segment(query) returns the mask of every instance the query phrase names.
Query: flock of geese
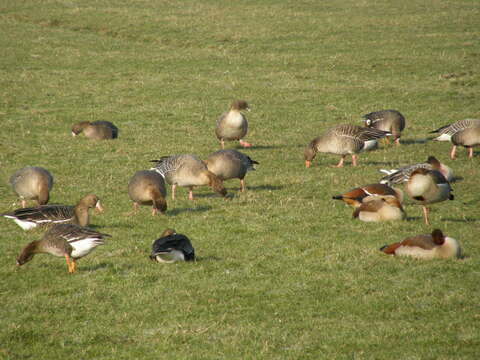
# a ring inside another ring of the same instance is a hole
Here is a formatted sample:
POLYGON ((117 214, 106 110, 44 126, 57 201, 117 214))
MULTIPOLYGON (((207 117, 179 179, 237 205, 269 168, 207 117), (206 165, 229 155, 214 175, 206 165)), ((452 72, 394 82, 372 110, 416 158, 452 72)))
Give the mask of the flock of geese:
MULTIPOLYGON (((163 157, 152 161, 155 165, 150 169, 136 172, 130 180, 128 190, 135 213, 140 205, 152 206, 152 215, 167 212, 167 198, 166 184, 171 185, 171 198, 175 199, 177 186, 188 188, 188 199, 193 200, 193 187, 207 185, 224 198, 229 199, 223 181, 236 178, 240 180, 240 191, 246 191, 245 176, 258 162, 239 151, 225 148, 225 141, 239 141, 241 146, 248 148, 253 145, 243 140, 248 130, 248 122, 242 111, 249 110, 246 100, 233 101, 229 110, 221 115, 217 121, 215 132, 222 149, 214 152, 204 161, 194 155, 184 154, 163 157)), ((53 178, 49 171, 41 167, 29 166, 15 172, 10 179, 13 190, 21 200, 22 208, 0 215, 16 222, 22 229, 27 230, 40 226, 47 229, 42 238, 25 245, 17 259, 17 265, 21 266, 31 260, 37 253, 46 253, 65 258, 69 274, 76 271, 76 260, 87 255, 98 246, 104 244, 104 239, 110 235, 88 228, 90 210, 103 211, 99 198, 94 194, 85 195, 75 206, 48 204, 53 178), (27 200, 35 200, 39 206, 27 207, 27 200)), ((392 185, 406 183, 406 192, 413 201, 423 206, 424 222, 429 225, 427 205, 453 199, 450 183, 454 178, 452 170, 431 155, 427 161, 391 170, 380 170, 386 174, 378 183, 362 186, 332 197, 354 207, 353 217, 363 221, 379 221, 400 220, 405 218, 405 212, 402 206, 403 192, 392 185)), ((336 167, 343 167, 346 155, 351 155, 353 167, 358 163, 357 153, 375 148, 379 139, 393 137, 394 142, 398 147, 405 124, 405 117, 398 110, 381 110, 364 115, 364 126, 345 124, 333 127, 311 141, 304 150, 305 167, 310 167, 317 153, 328 153, 342 156, 336 167)), ((396 243, 384 246, 380 250, 387 254, 413 256, 419 258, 448 258, 460 256, 460 246, 455 239, 445 236, 440 229, 434 229, 431 234, 413 236, 396 243)), ((167 228, 152 245, 151 259, 160 262, 188 261, 196 259, 194 249, 188 237, 167 228)), ((457 146, 467 147, 469 159, 473 157, 473 147, 480 144, 480 120, 464 119, 431 132, 440 134, 433 140, 453 142, 450 158, 455 158, 457 146)), ((83 132, 86 137, 95 140, 114 139, 118 137, 118 128, 108 121, 84 122, 73 125, 72 130, 73 137, 83 132)))

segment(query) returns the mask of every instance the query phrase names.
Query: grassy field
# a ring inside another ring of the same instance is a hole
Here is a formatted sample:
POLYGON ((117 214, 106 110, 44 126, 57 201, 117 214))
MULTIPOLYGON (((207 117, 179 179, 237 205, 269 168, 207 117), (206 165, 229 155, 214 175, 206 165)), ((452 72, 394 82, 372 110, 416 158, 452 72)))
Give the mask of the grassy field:
POLYGON ((470 161, 462 148, 454 162, 448 158, 449 143, 424 142, 429 131, 461 118, 480 117, 480 2, 472 0, 414 0, 236 1, 72 0, 68 1, 0 0, 0 213, 20 206, 8 184, 8 177, 26 164, 47 167, 56 179, 50 202, 72 204, 85 194, 94 191, 102 200, 107 212, 92 218, 93 228, 112 235, 107 244, 79 262, 77 274, 68 275, 64 260, 43 254, 17 270, 14 262, 23 245, 42 236, 40 231, 24 232, 11 221, 0 219, 0 359, 162 359, 477 359, 480 352, 480 266, 479 149, 470 161), (133 172, 150 167, 149 160, 174 153, 194 153, 204 158, 220 147, 213 132, 216 118, 238 97, 250 102, 248 141, 255 146, 244 151, 261 164, 246 178, 249 191, 240 195, 238 180, 225 183, 234 200, 224 201, 207 188, 197 188, 195 202, 187 201, 187 190, 179 189, 177 201, 168 200, 167 216, 152 217, 146 206, 134 217, 126 189, 133 172), (423 161, 431 154, 453 168, 459 180, 452 185, 457 199, 431 206, 431 228, 423 224, 420 207, 406 201, 407 221, 373 224, 352 220, 352 210, 330 196, 379 179, 378 169, 423 161), (313 138, 337 123, 359 123, 362 114, 385 108, 399 109, 408 120, 401 147, 381 146, 379 150, 359 155, 359 167, 330 168, 339 158, 319 154, 310 169, 303 168, 303 148, 313 138), (388 257, 377 251, 380 246, 414 234, 429 233, 434 226, 460 241, 466 258, 455 261, 422 261, 388 257), (161 265, 148 260, 151 244, 167 226, 190 236, 199 259, 196 263, 161 265), (119 140, 96 142, 70 135, 71 124, 85 120, 109 120, 120 128, 119 140))

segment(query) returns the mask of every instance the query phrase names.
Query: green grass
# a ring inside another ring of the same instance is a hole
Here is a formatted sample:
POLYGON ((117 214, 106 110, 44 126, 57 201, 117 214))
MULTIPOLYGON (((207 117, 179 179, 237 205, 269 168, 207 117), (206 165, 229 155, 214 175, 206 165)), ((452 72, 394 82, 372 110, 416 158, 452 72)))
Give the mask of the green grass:
POLYGON ((112 235, 107 244, 79 262, 77 274, 70 276, 62 259, 42 254, 18 270, 14 262, 22 246, 42 235, 40 231, 24 232, 12 222, 0 218, 0 359, 56 359, 67 356, 82 359, 209 359, 220 358, 333 359, 476 359, 480 350, 479 313, 480 199, 478 188, 480 153, 471 161, 462 150, 455 161, 448 160, 449 143, 420 142, 430 130, 465 117, 479 117, 478 96, 480 89, 480 3, 471 0, 419 1, 238 1, 62 1, 4 0, 0 2, 0 180, 0 211, 8 211, 18 206, 7 179, 16 170, 27 165, 46 166, 55 177, 51 203, 73 203, 90 191, 102 198, 107 212, 91 219, 95 228, 112 235), (381 245, 415 234, 432 232, 421 220, 421 208, 406 201, 408 221, 376 224, 353 221, 351 210, 330 196, 379 179, 378 169, 422 161, 432 154, 453 168, 460 180, 453 184, 456 200, 431 206, 431 224, 460 241, 466 257, 458 261, 422 261, 386 257, 377 250, 381 245), (135 171, 150 167, 149 160, 173 153, 195 153, 204 158, 219 147, 213 131, 216 118, 236 98, 244 98, 251 104, 249 140, 256 146, 244 151, 261 164, 246 178, 249 191, 239 195, 237 181, 225 183, 235 199, 228 202, 214 196, 209 188, 197 188, 195 202, 188 202, 186 191, 180 188, 176 202, 168 201, 167 216, 152 217, 145 206, 137 216, 129 216, 132 207, 125 188, 135 171), (402 147, 385 147, 359 156, 359 167, 330 168, 339 158, 319 154, 310 169, 303 168, 303 148, 311 139, 337 123, 358 123, 362 114, 385 108, 399 109, 407 118, 402 147), (199 259, 195 264, 160 265, 149 262, 150 245, 167 226, 190 236, 199 259), (98 143, 69 136, 72 123, 85 120, 109 120, 120 128, 119 140, 98 143))

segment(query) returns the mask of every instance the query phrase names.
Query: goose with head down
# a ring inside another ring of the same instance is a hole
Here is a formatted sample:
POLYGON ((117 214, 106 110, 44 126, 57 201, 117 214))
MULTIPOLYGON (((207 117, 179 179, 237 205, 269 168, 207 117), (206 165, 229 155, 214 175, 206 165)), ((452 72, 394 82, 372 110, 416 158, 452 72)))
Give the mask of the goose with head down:
POLYGON ((29 166, 18 170, 10 178, 10 183, 14 191, 21 199, 22 207, 26 207, 26 200, 34 200, 38 202, 38 205, 44 205, 48 203, 49 199, 49 194, 53 186, 53 178, 49 171, 41 167, 29 166))
POLYGON ((158 172, 151 170, 143 170, 135 173, 131 179, 128 186, 128 192, 134 206, 134 213, 138 210, 138 205, 152 205, 152 215, 156 215, 159 210, 163 215, 167 209, 167 204, 165 199, 166 195, 165 183, 163 178, 158 172))

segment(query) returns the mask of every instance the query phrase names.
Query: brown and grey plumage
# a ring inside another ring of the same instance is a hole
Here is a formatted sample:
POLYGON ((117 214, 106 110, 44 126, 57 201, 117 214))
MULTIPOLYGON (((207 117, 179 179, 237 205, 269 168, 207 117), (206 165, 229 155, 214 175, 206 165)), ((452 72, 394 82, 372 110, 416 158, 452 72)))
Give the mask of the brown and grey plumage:
POLYGON ((152 251, 150 257, 151 260, 164 263, 170 263, 178 261, 195 261, 195 251, 188 237, 182 234, 177 234, 173 228, 164 230, 159 239, 155 240, 152 245, 152 251))
POLYGON ((374 222, 396 220, 401 220, 405 218, 405 212, 398 198, 392 195, 373 195, 364 198, 361 204, 354 210, 353 217, 366 222, 374 222))
POLYGON ((88 210, 95 207, 99 212, 103 211, 99 198, 93 194, 89 194, 80 199, 76 206, 62 205, 45 205, 37 207, 18 209, 9 213, 2 214, 0 215, 13 220, 23 229, 28 230, 38 226, 52 225, 59 223, 72 223, 81 226, 88 226, 89 222, 89 214, 88 210))
POLYGON ((407 183, 406 189, 407 193, 414 201, 423 205, 423 212, 425 224, 429 225, 428 214, 428 209, 425 205, 448 200, 446 199, 453 200, 454 198, 450 184, 440 172, 436 170, 428 170, 423 168, 419 168, 412 173, 407 183))
POLYGON ((104 238, 111 235, 98 232, 88 228, 72 224, 56 224, 44 234, 41 240, 33 241, 24 247, 17 259, 17 266, 20 266, 32 260, 35 254, 46 253, 60 257, 65 257, 67 264, 69 273, 74 273, 76 269, 75 259, 81 258, 87 255, 98 246, 104 244, 104 238))
POLYGON ((74 124, 72 128, 72 135, 75 136, 83 132, 87 138, 97 140, 114 139, 118 137, 118 129, 113 123, 106 121, 96 121, 94 122, 85 121, 74 124))
POLYGON ((223 182, 213 173, 209 171, 205 163, 195 155, 187 154, 183 154, 179 155, 167 156, 151 161, 156 163, 156 167, 150 169, 157 171, 164 179, 168 184, 172 185, 172 199, 175 199, 176 186, 187 187, 189 188, 189 199, 193 201, 193 187, 196 186, 208 185, 216 192, 225 197, 227 192, 223 185, 223 182))
POLYGON ((395 189, 387 185, 383 184, 370 184, 355 188, 349 191, 342 194, 331 197, 334 199, 341 200, 346 203, 355 207, 360 206, 365 198, 369 196, 388 196, 388 195, 396 197, 399 201, 401 203, 403 199, 403 193, 400 189, 395 189))
POLYGON ((158 172, 151 170, 143 170, 135 173, 131 179, 128 186, 128 193, 133 202, 135 211, 137 210, 139 205, 152 205, 152 215, 155 215, 159 210, 163 215, 167 209, 167 204, 165 199, 166 195, 165 183, 163 177, 158 172))
POLYGON ((222 181, 236 178, 240 179, 241 191, 244 192, 246 188, 244 179, 247 172, 250 171, 255 170, 254 165, 259 163, 248 156, 236 150, 220 150, 209 155, 205 162, 209 171, 210 171, 219 177, 222 181))
POLYGON ((226 140, 230 141, 239 140, 241 146, 246 147, 251 147, 251 144, 241 139, 246 136, 248 129, 248 123, 245 115, 240 112, 243 110, 251 111, 248 104, 245 100, 237 100, 232 103, 229 111, 222 114, 217 120, 215 132, 217 137, 221 144, 222 149, 224 149, 224 141, 226 140))
POLYGON ((347 154, 352 154, 352 165, 357 166, 356 155, 354 154, 361 152, 371 142, 391 134, 389 132, 372 128, 361 127, 355 125, 346 124, 336 126, 327 130, 324 134, 312 140, 306 148, 304 154, 306 168, 311 166, 311 162, 318 152, 329 153, 341 155, 341 160, 335 167, 343 167, 344 159, 347 154))
POLYGON ((444 164, 440 163, 434 156, 429 156, 425 163, 419 163, 402 167, 398 169, 394 169, 390 170, 381 169, 380 171, 388 175, 383 177, 380 181, 380 183, 387 184, 397 184, 408 181, 412 173, 419 168, 423 168, 429 170, 436 170, 442 173, 448 181, 452 181, 454 177, 452 169, 444 164))
POLYGON ((457 146, 465 146, 468 150, 468 157, 473 159, 473 147, 479 145, 480 145, 480 119, 463 119, 430 132, 431 133, 439 133, 440 135, 432 140, 439 141, 451 141, 453 144, 450 154, 450 158, 454 160, 457 146))
POLYGON ((49 171, 41 167, 29 166, 18 170, 10 178, 10 183, 14 191, 21 199, 22 207, 26 207, 26 200, 36 200, 39 205, 47 204, 49 200, 49 193, 53 186, 53 178, 49 171))
POLYGON ((405 119, 403 115, 398 111, 389 109, 390 110, 383 110, 372 112, 363 116, 364 122, 366 127, 375 128, 381 130, 390 132, 392 135, 396 144, 400 146, 400 141, 401 133, 405 127, 405 119))

